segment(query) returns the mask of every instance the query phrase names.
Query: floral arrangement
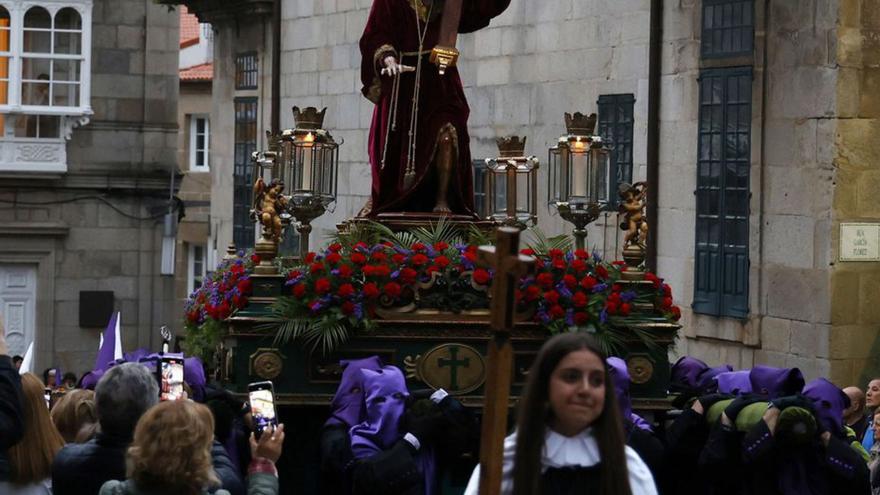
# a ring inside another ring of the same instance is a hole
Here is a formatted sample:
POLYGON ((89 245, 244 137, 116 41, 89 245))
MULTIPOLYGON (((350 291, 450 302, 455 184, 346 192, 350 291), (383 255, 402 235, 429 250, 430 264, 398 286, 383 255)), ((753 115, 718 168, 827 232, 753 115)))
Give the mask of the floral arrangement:
POLYGON ((214 350, 220 341, 223 320, 231 316, 237 311, 247 306, 249 297, 252 292, 252 283, 250 277, 254 267, 260 262, 260 256, 239 251, 235 257, 222 260, 215 270, 204 279, 202 285, 192 293, 184 305, 186 338, 184 345, 188 354, 200 356, 208 363, 212 357, 214 350))

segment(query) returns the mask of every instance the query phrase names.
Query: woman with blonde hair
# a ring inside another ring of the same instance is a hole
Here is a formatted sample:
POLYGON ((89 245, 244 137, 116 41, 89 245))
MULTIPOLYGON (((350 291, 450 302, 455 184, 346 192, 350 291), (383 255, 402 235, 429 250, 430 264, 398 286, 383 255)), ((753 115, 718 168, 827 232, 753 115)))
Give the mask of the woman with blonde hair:
POLYGON ((94 391, 81 389, 77 389, 66 393, 55 405, 51 410, 50 417, 64 439, 66 443, 84 443, 91 439, 96 432, 98 423, 94 391))
POLYGON ((24 434, 23 439, 8 450, 8 457, 10 468, 10 481, 0 482, 0 493, 7 495, 51 495, 51 468, 54 457, 64 444, 64 440, 51 420, 45 402, 43 384, 37 376, 31 373, 27 373, 21 376, 22 394, 22 409, 24 421, 24 434))
MULTIPOLYGON (((100 490, 100 495, 138 495, 174 493, 180 495, 198 495, 207 494, 208 490, 220 486, 220 482, 213 468, 211 450, 214 433, 214 420, 209 408, 203 405, 187 400, 161 402, 146 412, 137 423, 132 444, 128 451, 128 479, 124 481, 111 480, 105 483, 100 490)), ((261 437, 259 444, 251 437, 253 460, 249 468, 248 495, 276 495, 278 490, 277 472, 274 464, 280 456, 284 435, 282 424, 275 430, 267 429, 261 437)), ((216 495, 230 495, 227 490, 216 490, 216 495)))

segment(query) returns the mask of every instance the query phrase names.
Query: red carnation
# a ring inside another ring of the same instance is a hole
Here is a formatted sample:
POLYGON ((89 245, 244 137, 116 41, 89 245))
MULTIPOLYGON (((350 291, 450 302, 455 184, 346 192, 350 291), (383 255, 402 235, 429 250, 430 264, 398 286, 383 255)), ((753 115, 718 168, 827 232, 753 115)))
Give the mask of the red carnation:
POLYGON ((384 285, 384 293, 388 296, 392 298, 397 298, 401 293, 401 287, 398 283, 394 282, 390 282, 384 285))
POLYGON ((490 279, 490 275, 488 271, 482 268, 477 268, 473 273, 472 277, 475 283, 479 285, 486 285, 490 279))
POLYGON ((462 254, 462 257, 468 260, 468 261, 472 263, 476 263, 477 259, 477 257, 475 253, 470 251, 466 251, 466 252, 462 254))
POLYGON ((589 314, 585 312, 575 312, 573 316, 574 323, 577 325, 585 325, 589 320, 589 314))
POLYGON ((355 309, 355 306, 353 302, 349 301, 344 301, 346 302, 343 302, 340 308, 342 313, 345 315, 349 316, 353 314, 355 309))
POLYGON ((584 260, 589 258, 589 254, 583 249, 577 249, 574 253, 574 255, 577 259, 584 260))
POLYGON ((405 261, 405 257, 404 255, 399 253, 396 253, 392 255, 392 261, 396 264, 400 264, 404 262, 405 261))
POLYGON ((353 271, 352 268, 348 265, 341 265, 338 269, 338 276, 343 279, 347 279, 351 277, 353 271))
POLYGON ((608 301, 616 303, 619 303, 621 298, 620 293, 616 292, 614 292, 609 295, 608 300, 608 301))
POLYGON ((526 248, 528 249, 524 249, 520 250, 520 253, 527 256, 534 256, 535 253, 534 250, 530 249, 526 248))
POLYGON ((672 292, 671 287, 667 284, 663 284, 662 287, 663 292, 665 297, 670 297, 672 296, 672 292))
POLYGON ((673 306, 670 311, 672 315, 672 317, 674 321, 678 321, 681 317, 681 312, 679 307, 677 306, 673 306))
POLYGON ((560 270, 565 270, 567 266, 566 261, 562 258, 553 258, 551 262, 553 267, 560 270))
POLYGON ((316 253, 312 252, 308 252, 305 259, 305 263, 309 264, 313 262, 316 256, 316 253))
POLYGON ((426 255, 419 253, 414 255, 413 255, 411 259, 412 264, 416 266, 421 266, 426 264, 429 260, 429 259, 426 255))
POLYGON ((664 297, 662 301, 662 307, 664 310, 668 310, 672 307, 673 303, 673 299, 670 297, 664 297))
POLYGON ((572 261, 571 266, 574 271, 579 274, 583 272, 587 269, 587 263, 584 261, 580 259, 576 259, 572 261))
POLYGON ((327 255, 325 259, 329 264, 334 265, 340 262, 342 258, 342 257, 339 253, 335 252, 332 252, 327 255))
POLYGON ((387 277, 391 274, 391 269, 386 265, 373 265, 373 275, 380 277, 387 277))
POLYGON ((426 268, 425 273, 430 276, 432 274, 436 272, 438 272, 441 270, 435 265, 433 265, 426 268))
POLYGON ((406 284, 411 284, 415 283, 418 273, 417 271, 411 268, 407 267, 400 270, 399 277, 402 282, 406 284))
POLYGON ((600 279, 604 280, 608 278, 608 272, 606 268, 602 265, 598 265, 596 268, 596 273, 600 279))
POLYGON ((549 311, 549 315, 554 319, 559 319, 565 316, 565 310, 559 305, 555 305, 551 307, 549 311))
POLYGON ((476 245, 468 245, 465 249, 466 252, 475 254, 477 252, 478 248, 476 245))
POLYGON ((372 261, 381 262, 385 262, 387 259, 387 254, 383 251, 380 250, 375 252, 371 254, 371 257, 370 257, 372 261))
POLYGON ((559 298, 560 296, 558 292, 554 290, 550 290, 545 292, 543 296, 545 300, 549 303, 554 305, 558 304, 559 298))
POLYGON ((588 296, 582 292, 576 292, 572 297, 572 303, 574 307, 579 308, 585 307, 589 300, 588 296))
POLYGON ((609 300, 606 305, 606 311, 610 314, 617 314, 618 310, 618 306, 617 302, 610 300, 609 300))
POLYGON ((301 276, 302 274, 303 273, 297 270, 292 270, 294 271, 289 272, 287 278, 289 280, 294 279, 301 276))
POLYGON ((540 288, 535 285, 530 285, 526 290, 526 297, 525 295, 527 301, 533 301, 537 299, 540 295, 540 288))
POLYGON ((329 279, 325 278, 319 278, 315 283, 315 292, 319 294, 326 294, 331 288, 331 283, 329 279))
POLYGON ((294 284, 293 291, 292 289, 293 294, 296 298, 300 299, 305 295, 306 291, 306 287, 304 283, 299 283, 295 285, 294 284))
POLYGON ((362 291, 364 296, 369 299, 372 299, 379 296, 379 290, 377 285, 372 282, 364 284, 362 291))
POLYGON ((562 250, 558 249, 551 249, 548 254, 552 258, 560 258, 564 256, 564 252, 562 250))
POLYGON ((324 268, 324 267, 323 263, 319 262, 315 262, 310 265, 310 272, 311 274, 315 274, 321 272, 324 268))
POLYGON ((448 266, 450 264, 450 260, 447 257, 443 255, 439 255, 434 259, 434 263, 440 268, 444 268, 448 266))
POLYGON ((337 296, 343 298, 347 298, 353 295, 355 291, 353 285, 349 283, 346 283, 341 285, 337 291, 337 296))
POLYGON ((244 273, 244 267, 239 264, 235 264, 230 268, 230 272, 234 275, 239 275, 244 273))
POLYGON ((412 244, 411 248, 412 250, 417 252, 424 251, 426 250, 426 246, 422 243, 418 242, 413 244, 412 244))
POLYGON ((342 248, 341 244, 337 243, 335 243, 328 246, 328 250, 335 253, 338 253, 342 248))
POLYGON ((352 253, 350 257, 352 262, 358 265, 362 265, 366 263, 367 259, 365 255, 359 252, 354 252, 356 253, 352 253))
POLYGON ((260 256, 257 254, 253 254, 250 258, 253 264, 259 264, 261 260, 260 256))
POLYGON ((553 275, 545 272, 546 273, 541 273, 537 276, 536 281, 540 286, 544 288, 548 288, 552 286, 554 281, 553 275))
POLYGON ((578 283, 577 279, 573 275, 567 274, 563 277, 563 282, 569 289, 573 289, 577 284, 578 283))
POLYGON ((619 311, 622 316, 627 316, 630 314, 631 310, 631 305, 625 302, 620 305, 619 311))
POLYGON ((445 242, 440 241, 434 244, 433 247, 436 251, 443 251, 449 248, 449 245, 445 242))
POLYGON ((238 282, 237 287, 240 293, 245 294, 249 294, 252 289, 252 283, 250 279, 245 279, 247 280, 242 280, 238 282))
POLYGON ((580 286, 587 290, 591 290, 594 286, 598 284, 598 281, 593 277, 588 275, 583 278, 580 282, 580 286))

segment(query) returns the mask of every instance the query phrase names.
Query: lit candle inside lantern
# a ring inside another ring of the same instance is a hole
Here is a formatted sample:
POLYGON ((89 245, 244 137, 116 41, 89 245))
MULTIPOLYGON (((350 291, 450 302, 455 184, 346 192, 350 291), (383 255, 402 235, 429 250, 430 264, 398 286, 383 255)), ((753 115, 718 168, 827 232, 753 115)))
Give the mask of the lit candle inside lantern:
POLYGON ((572 164, 572 196, 585 197, 587 194, 587 164, 588 160, 587 153, 587 144, 582 141, 579 136, 576 141, 572 144, 571 154, 572 164))
POLYGON ((313 134, 309 132, 305 137, 303 147, 304 159, 303 161, 302 190, 312 190, 311 181, 312 175, 313 153, 313 146, 315 138, 313 134))

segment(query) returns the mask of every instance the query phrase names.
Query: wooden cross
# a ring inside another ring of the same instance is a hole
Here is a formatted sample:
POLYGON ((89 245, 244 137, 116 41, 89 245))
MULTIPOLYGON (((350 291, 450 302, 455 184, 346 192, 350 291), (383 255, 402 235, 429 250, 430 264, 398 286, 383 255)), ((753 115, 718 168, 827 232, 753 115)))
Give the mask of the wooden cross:
POLYGON ((496 247, 482 246, 478 252, 479 264, 494 268, 494 277, 491 289, 491 309, 490 326, 493 331, 493 336, 488 345, 488 370, 484 390, 484 404, 481 431, 480 458, 480 495, 498 495, 501 489, 504 439, 507 433, 507 417, 512 373, 513 353, 509 334, 514 324, 515 304, 515 292, 520 279, 535 271, 535 258, 519 254, 519 229, 501 226, 496 232, 496 247))

